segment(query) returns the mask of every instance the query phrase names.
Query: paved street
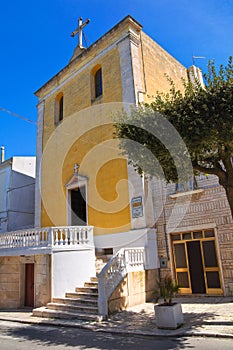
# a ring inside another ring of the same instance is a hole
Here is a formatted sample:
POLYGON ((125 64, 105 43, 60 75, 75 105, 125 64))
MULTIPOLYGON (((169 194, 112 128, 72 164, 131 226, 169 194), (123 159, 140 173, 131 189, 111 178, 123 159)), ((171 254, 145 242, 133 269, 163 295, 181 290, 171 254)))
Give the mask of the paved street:
POLYGON ((154 349, 162 350, 183 349, 218 350, 222 348, 225 350, 232 350, 233 339, 229 339, 197 337, 164 338, 152 337, 139 337, 119 335, 107 333, 97 332, 74 328, 56 327, 21 324, 16 322, 0 321, 0 350, 39 350, 43 349, 58 350, 83 349, 96 350, 117 350, 122 349, 126 350, 133 349, 139 350, 143 349, 150 350, 154 349))

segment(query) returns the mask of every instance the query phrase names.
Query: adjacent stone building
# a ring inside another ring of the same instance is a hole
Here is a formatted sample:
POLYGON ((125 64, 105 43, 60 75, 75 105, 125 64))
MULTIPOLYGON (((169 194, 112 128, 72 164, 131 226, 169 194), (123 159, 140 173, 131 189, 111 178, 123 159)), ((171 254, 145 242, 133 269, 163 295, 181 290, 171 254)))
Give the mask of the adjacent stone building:
POLYGON ((161 273, 162 278, 168 272, 172 271, 173 275, 181 287, 181 294, 231 295, 232 291, 233 273, 233 224, 229 205, 223 187, 219 185, 217 177, 213 175, 201 175, 196 178, 196 185, 195 189, 192 182, 191 187, 181 190, 175 185, 166 186, 163 182, 155 181, 153 188, 153 193, 154 201, 163 201, 164 205, 160 216, 156 223, 158 244, 158 254, 160 259, 161 273))

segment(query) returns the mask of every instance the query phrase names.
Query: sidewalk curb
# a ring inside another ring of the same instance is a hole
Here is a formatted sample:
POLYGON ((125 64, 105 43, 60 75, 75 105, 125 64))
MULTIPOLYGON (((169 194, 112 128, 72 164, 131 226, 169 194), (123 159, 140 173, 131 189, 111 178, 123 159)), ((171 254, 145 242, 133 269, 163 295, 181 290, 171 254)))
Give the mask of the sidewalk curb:
POLYGON ((171 332, 167 333, 164 329, 162 334, 158 329, 156 333, 141 331, 129 330, 125 330, 110 328, 102 328, 95 325, 89 324, 91 323, 86 324, 82 324, 74 323, 68 321, 62 322, 59 320, 55 321, 43 320, 39 322, 31 320, 27 320, 11 318, 6 318, 0 317, 0 321, 14 322, 17 323, 34 325, 39 326, 65 327, 84 329, 95 332, 109 333, 130 336, 134 335, 144 337, 168 337, 172 338, 177 337, 203 337, 224 338, 228 338, 233 339, 233 334, 219 333, 214 333, 203 331, 203 332, 188 330, 189 329, 169 331, 171 332))

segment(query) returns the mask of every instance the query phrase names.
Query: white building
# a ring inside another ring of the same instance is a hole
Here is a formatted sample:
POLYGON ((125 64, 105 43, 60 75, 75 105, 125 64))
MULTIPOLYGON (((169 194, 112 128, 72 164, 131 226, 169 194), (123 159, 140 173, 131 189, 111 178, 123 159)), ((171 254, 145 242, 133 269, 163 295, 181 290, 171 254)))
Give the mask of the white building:
POLYGON ((36 157, 13 157, 0 164, 0 233, 22 229, 26 228, 30 228, 34 226, 35 179, 35 171, 36 157))

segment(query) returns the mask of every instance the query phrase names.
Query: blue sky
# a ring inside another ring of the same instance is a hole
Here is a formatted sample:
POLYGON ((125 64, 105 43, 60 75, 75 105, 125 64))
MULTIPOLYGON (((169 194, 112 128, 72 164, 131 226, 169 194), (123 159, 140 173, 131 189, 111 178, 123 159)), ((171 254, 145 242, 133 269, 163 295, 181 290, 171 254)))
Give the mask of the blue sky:
MULTIPOLYGON (((188 67, 192 64, 192 55, 207 57, 204 59, 196 60, 196 64, 205 71, 209 59, 215 59, 216 64, 227 63, 228 56, 233 55, 233 0, 197 0, 193 2, 189 0, 117 0, 91 0, 87 1, 71 0, 42 0, 38 1, 24 0, 13 0, 1 2, 0 40, 1 44, 0 59, 0 107, 36 121, 37 115, 36 107, 37 99, 34 95, 35 91, 67 64, 73 52, 77 39, 71 39, 70 34, 76 27, 78 17, 90 18, 91 22, 84 30, 89 43, 93 43, 102 35, 128 14, 132 16, 143 25, 143 30, 183 64, 188 67)), ((13 156, 36 154, 36 125, 29 123, 0 110, 0 144, 6 147, 6 158, 13 156)))

